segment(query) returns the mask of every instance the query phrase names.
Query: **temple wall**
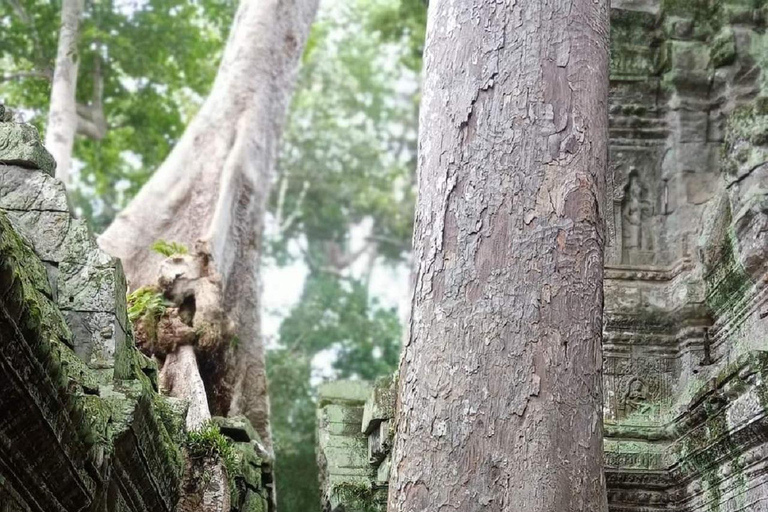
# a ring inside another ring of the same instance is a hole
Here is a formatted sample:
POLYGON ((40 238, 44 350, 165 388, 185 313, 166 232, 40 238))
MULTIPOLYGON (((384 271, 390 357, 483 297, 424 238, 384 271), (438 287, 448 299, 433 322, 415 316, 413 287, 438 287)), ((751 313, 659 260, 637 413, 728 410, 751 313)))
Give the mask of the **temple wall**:
POLYGON ((261 451, 258 437, 245 418, 214 418, 215 425, 196 437, 194 446, 184 425, 187 403, 160 395, 157 364, 136 349, 126 310, 126 284, 119 262, 99 250, 84 221, 71 216, 63 185, 53 177, 54 164, 33 127, 12 122, 9 113, 0 104, 0 389, 0 512, 268 512, 272 483, 270 457, 261 451), (210 455, 223 443, 231 447, 225 466, 228 488, 214 490, 205 472, 221 471, 221 454, 210 455), (227 510, 206 508, 206 496, 226 495, 227 510))

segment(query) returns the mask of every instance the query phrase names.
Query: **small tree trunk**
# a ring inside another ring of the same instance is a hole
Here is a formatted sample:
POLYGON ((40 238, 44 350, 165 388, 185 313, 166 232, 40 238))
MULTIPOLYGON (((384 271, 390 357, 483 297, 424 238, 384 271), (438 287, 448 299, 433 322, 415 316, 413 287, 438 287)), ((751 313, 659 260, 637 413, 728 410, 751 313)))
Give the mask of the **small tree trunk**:
POLYGON ((241 0, 212 92, 168 158, 130 204, 99 239, 100 245, 109 253, 122 259, 131 287, 155 283, 162 258, 148 249, 159 239, 181 243, 195 249, 203 279, 217 289, 218 300, 210 300, 212 286, 196 287, 206 290, 206 312, 198 301, 195 317, 225 315, 234 327, 234 335, 220 334, 221 347, 206 347, 209 352, 226 355, 204 365, 209 371, 203 373, 209 393, 209 401, 216 414, 244 414, 249 418, 267 446, 271 447, 268 398, 263 345, 260 330, 260 286, 259 269, 262 246, 262 226, 278 148, 298 65, 319 0, 241 0))
POLYGON ((51 95, 46 133, 45 145, 57 163, 56 177, 68 185, 74 139, 78 123, 76 104, 76 93, 79 57, 78 52, 79 26, 84 7, 84 0, 62 0, 61 24, 51 95))
POLYGON ((574 0, 499 2, 495 0, 434 0, 430 2, 421 121, 418 201, 414 242, 417 270, 410 329, 399 373, 397 438, 395 442, 389 511, 397 512, 459 510, 466 511, 584 512, 607 511, 603 472, 601 359, 604 183, 607 161, 608 33, 609 0, 574 0))
POLYGON ((159 376, 161 391, 168 396, 188 400, 189 408, 186 418, 186 427, 189 432, 200 429, 211 417, 204 385, 199 370, 193 346, 180 346, 176 351, 167 356, 159 376))

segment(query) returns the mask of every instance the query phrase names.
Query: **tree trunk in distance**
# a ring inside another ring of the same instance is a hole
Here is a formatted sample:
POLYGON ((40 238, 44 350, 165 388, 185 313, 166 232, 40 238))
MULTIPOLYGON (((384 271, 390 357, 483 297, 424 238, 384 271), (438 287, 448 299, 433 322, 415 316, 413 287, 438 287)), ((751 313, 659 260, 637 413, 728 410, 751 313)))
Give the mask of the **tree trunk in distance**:
POLYGON ((603 473, 601 352, 605 174, 607 164, 609 0, 506 1, 488 0, 432 0, 430 4, 420 124, 419 191, 414 238, 416 273, 410 328, 401 362, 397 406, 397 428, 389 498, 390 512, 472 511, 579 512, 608 511, 603 473))
POLYGON ((67 185, 69 184, 69 176, 74 140, 78 122, 76 106, 76 94, 79 58, 78 51, 79 27, 84 7, 84 0, 62 0, 61 21, 57 52, 46 131, 45 146, 57 162, 56 177, 67 185))
POLYGON ((220 307, 234 324, 238 341, 229 351, 223 379, 227 384, 219 395, 209 397, 216 414, 246 414, 270 450, 269 408, 263 344, 260 329, 260 262, 263 220, 279 143, 295 81, 297 68, 319 0, 241 0, 212 91, 170 155, 136 197, 99 239, 102 249, 122 259, 131 288, 155 283, 162 258, 148 249, 157 240, 175 241, 196 249, 196 254, 211 271, 209 277, 220 290, 220 307))

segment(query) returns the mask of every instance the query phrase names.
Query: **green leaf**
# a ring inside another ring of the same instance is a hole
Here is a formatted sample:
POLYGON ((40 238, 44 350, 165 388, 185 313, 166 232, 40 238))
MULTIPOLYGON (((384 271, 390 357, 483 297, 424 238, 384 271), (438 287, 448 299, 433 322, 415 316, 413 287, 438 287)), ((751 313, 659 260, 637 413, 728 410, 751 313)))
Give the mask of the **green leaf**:
POLYGON ((169 242, 161 239, 154 242, 151 246, 152 251, 166 257, 181 255, 185 255, 189 252, 186 246, 183 245, 176 242, 169 242))

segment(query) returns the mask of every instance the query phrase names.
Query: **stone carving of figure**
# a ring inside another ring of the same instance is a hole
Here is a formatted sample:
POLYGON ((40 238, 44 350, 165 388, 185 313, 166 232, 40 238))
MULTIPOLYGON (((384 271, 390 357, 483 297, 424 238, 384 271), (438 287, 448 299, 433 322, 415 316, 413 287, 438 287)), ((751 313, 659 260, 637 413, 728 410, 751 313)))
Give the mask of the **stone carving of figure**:
POLYGON ((623 400, 624 404, 625 414, 629 415, 636 412, 643 413, 647 411, 649 407, 647 403, 648 401, 648 391, 646 386, 640 378, 634 378, 628 383, 626 392, 623 400))
POLYGON ((648 201, 646 191, 635 170, 631 170, 622 207, 622 222, 623 248, 625 252, 652 250, 647 225, 650 218, 650 205, 648 201))

